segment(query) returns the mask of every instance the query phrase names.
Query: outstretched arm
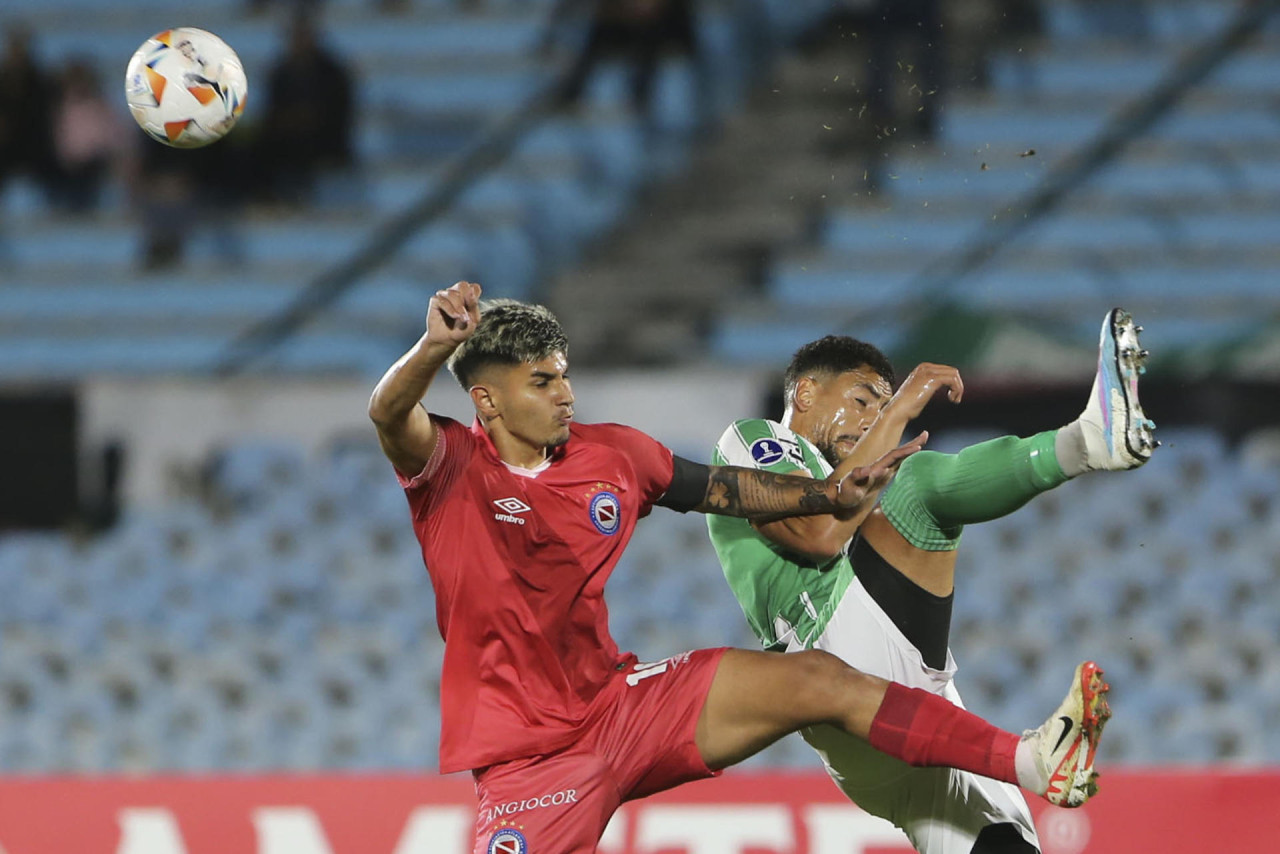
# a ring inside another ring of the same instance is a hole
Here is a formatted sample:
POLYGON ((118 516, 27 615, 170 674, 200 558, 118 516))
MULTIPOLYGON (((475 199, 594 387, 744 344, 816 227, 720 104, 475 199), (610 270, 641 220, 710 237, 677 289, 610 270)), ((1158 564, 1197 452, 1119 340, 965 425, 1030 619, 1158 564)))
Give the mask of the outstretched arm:
POLYGON ((922 363, 913 370, 859 441, 849 459, 856 465, 865 465, 898 444, 909 422, 918 417, 936 394, 943 389, 947 389, 947 399, 953 403, 959 403, 963 396, 963 383, 957 369, 951 366, 929 363, 922 363))
MULTIPOLYGON (((897 445, 910 421, 917 417, 937 392, 946 388, 948 400, 959 403, 963 394, 963 384, 957 369, 949 366, 923 362, 913 370, 859 441, 850 457, 841 463, 841 467, 866 465, 897 445)), ((760 533, 783 548, 821 564, 839 555, 874 507, 873 499, 856 510, 837 513, 800 517, 753 523, 760 533)))
POLYGON ((892 449, 868 466, 843 466, 825 480, 793 475, 778 474, 744 467, 728 466, 708 466, 706 491, 700 501, 688 508, 699 512, 758 519, 780 518, 786 516, 857 511, 865 504, 874 502, 877 493, 890 479, 901 461, 921 448, 926 437, 922 435, 911 442, 892 449))
POLYGON ((376 428, 383 452, 401 474, 412 477, 423 471, 430 459, 438 438, 436 429, 421 402, 436 374, 461 343, 471 336, 479 322, 480 285, 460 281, 446 290, 438 291, 431 299, 427 312, 426 331, 419 341, 386 372, 375 388, 369 403, 368 413, 376 428))

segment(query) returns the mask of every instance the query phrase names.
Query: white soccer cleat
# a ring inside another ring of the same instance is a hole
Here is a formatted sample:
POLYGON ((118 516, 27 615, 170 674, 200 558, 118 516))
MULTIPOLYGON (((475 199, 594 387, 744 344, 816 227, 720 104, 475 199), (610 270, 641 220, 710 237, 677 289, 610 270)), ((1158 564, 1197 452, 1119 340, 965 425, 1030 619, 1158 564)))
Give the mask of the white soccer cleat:
POLYGON ((1146 418, 1138 399, 1138 376, 1144 372, 1148 351, 1141 349, 1139 338, 1141 327, 1136 326, 1128 312, 1117 307, 1108 313, 1101 330, 1098 367, 1089 402, 1080 418, 1086 446, 1086 465, 1093 470, 1122 470, 1135 468, 1145 463, 1159 444, 1154 438, 1155 423, 1146 418))
POLYGON ((1102 730, 1111 713, 1106 697, 1110 687, 1102 678, 1103 672, 1094 661, 1086 661, 1077 667, 1069 693, 1055 713, 1038 729, 1025 732, 1022 741, 1030 748, 1038 774, 1045 787, 1036 791, 1052 804, 1065 807, 1079 807, 1097 793, 1097 773, 1093 767, 1102 730))

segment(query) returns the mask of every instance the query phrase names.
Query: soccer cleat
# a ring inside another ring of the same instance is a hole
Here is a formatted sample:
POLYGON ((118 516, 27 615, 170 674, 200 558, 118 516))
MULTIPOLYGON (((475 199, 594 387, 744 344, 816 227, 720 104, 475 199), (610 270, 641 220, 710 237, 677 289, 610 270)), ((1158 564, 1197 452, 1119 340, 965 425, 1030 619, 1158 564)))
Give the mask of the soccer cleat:
POLYGON ((1065 807, 1079 807, 1097 793, 1097 774, 1093 769, 1098 743, 1104 726, 1111 714, 1106 695, 1111 687, 1102 679, 1103 672, 1093 661, 1086 661, 1077 667, 1070 691, 1058 710, 1038 729, 1024 732, 1023 741, 1030 749, 1041 780, 1045 782, 1045 789, 1038 792, 1052 804, 1065 807))
POLYGON ((1093 470, 1121 470, 1135 468, 1145 463, 1159 444, 1154 438, 1155 423, 1146 418, 1138 399, 1138 376, 1144 372, 1149 352, 1140 348, 1139 335, 1140 329, 1126 310, 1117 308, 1108 313, 1101 330, 1098 367, 1089 403, 1080 418, 1085 440, 1087 467, 1093 470))

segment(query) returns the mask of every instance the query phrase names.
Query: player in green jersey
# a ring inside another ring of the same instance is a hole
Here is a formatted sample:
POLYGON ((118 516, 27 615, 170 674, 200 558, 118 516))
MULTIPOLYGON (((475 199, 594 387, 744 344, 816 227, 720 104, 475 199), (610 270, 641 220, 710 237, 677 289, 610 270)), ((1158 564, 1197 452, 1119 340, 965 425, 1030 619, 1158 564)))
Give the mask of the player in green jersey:
MULTIPOLYGON (((962 526, 1008 515, 1038 494, 1090 470, 1125 470, 1144 464, 1157 444, 1137 398, 1137 377, 1146 358, 1130 315, 1116 308, 1104 320, 1094 391, 1081 417, 1065 427, 1026 438, 1005 437, 978 444, 953 455, 924 451, 906 461, 874 510, 850 517, 824 516, 753 523, 738 519, 708 517, 710 534, 727 579, 752 628, 767 649, 782 650, 823 649, 870 673, 929 690, 962 705, 952 679, 956 667, 948 649, 955 562, 962 526)), ((729 426, 715 448, 713 462, 822 477, 850 456, 872 458, 898 443, 907 425, 940 390, 954 403, 963 397, 963 383, 954 367, 920 364, 894 393, 893 367, 875 347, 847 337, 831 336, 806 345, 795 355, 785 377, 786 408, 781 422, 750 418, 729 426)), ((804 731, 839 786, 862 808, 895 822, 923 854, 1022 854, 1040 849, 1026 803, 1016 787, 971 774, 940 769, 913 769, 823 726, 804 731)))

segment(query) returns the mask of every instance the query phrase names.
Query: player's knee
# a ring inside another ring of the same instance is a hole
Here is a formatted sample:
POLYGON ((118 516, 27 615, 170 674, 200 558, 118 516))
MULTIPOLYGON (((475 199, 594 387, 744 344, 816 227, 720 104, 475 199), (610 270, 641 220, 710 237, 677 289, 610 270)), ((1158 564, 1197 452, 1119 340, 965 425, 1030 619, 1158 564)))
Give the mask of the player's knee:
POLYGON ((874 680, 836 656, 821 650, 815 649, 789 655, 798 671, 798 690, 802 695, 806 704, 814 708, 819 719, 813 722, 838 723, 851 705, 850 697, 858 692, 870 689, 874 680))
POLYGON ((791 658, 796 660, 801 668, 805 671, 806 679, 820 680, 833 678, 842 675, 846 671, 858 672, 840 658, 823 650, 817 649, 812 649, 792 654, 791 658))
POLYGON ((936 493, 935 485, 940 472, 954 465, 956 456, 933 451, 922 451, 904 460, 894 478, 881 497, 881 508, 891 525, 914 547, 930 551, 953 550, 958 546, 962 525, 944 526, 939 521, 927 498, 936 493))
POLYGON ((932 450, 922 450, 904 460, 899 466, 898 475, 906 474, 911 477, 919 477, 928 478, 937 467, 948 463, 948 461, 954 459, 954 455, 932 450))
POLYGON ((909 457, 902 462, 893 480, 886 489, 886 493, 896 493, 899 502, 904 505, 909 505, 918 512, 928 513, 924 497, 929 491, 939 469, 950 465, 955 456, 935 451, 923 450, 909 457))

